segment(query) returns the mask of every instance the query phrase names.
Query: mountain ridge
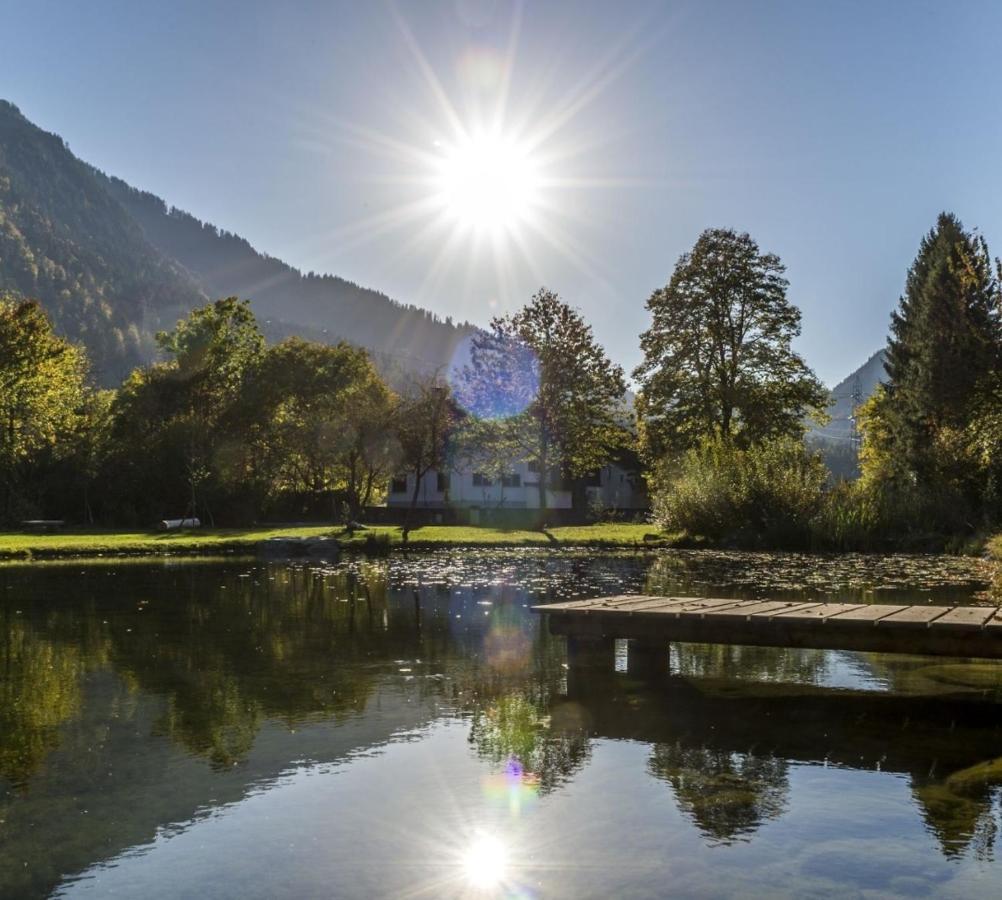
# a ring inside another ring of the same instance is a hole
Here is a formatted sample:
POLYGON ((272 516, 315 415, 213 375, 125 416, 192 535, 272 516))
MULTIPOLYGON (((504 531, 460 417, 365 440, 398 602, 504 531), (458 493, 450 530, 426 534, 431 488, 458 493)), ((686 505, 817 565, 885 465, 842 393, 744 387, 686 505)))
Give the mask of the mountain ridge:
POLYGON ((59 135, 45 131, 28 120, 13 103, 0 99, 0 289, 41 301, 59 332, 85 345, 94 363, 95 377, 104 384, 116 384, 134 367, 156 359, 154 335, 211 298, 235 295, 248 299, 269 338, 297 334, 328 342, 346 340, 411 370, 447 368, 462 340, 475 330, 469 323, 457 323, 334 275, 305 274, 277 258, 258 252, 247 240, 169 205, 157 195, 138 189, 76 157, 59 135))

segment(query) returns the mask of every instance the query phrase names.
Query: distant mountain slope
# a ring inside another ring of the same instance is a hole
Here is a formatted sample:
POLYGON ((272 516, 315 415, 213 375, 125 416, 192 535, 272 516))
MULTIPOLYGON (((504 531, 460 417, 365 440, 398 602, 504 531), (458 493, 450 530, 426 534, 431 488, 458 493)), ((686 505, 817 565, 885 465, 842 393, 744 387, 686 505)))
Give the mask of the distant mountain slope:
POLYGON ((886 380, 885 361, 885 350, 881 349, 875 353, 861 366, 836 385, 831 392, 831 402, 827 410, 832 420, 825 426, 814 426, 809 429, 807 437, 821 452, 830 471, 835 479, 851 479, 859 476, 859 462, 857 456, 857 448, 852 441, 852 417, 857 401, 862 402, 871 396, 879 384, 886 380))
POLYGON ((861 366, 836 385, 831 391, 832 401, 827 411, 832 420, 828 425, 812 430, 812 435, 822 439, 839 440, 847 440, 851 433, 851 419, 855 405, 853 394, 857 389, 861 403, 871 396, 879 384, 887 379, 885 367, 886 351, 882 349, 876 352, 861 366))
POLYGON ((59 136, 45 132, 27 120, 13 104, 0 100, 0 289, 41 300, 61 333, 86 345, 101 383, 115 384, 135 366, 155 358, 154 334, 208 299, 235 294, 250 299, 269 337, 297 334, 320 340, 346 340, 370 349, 384 365, 423 371, 448 365, 458 344, 473 328, 441 320, 428 311, 396 302, 384 295, 330 275, 304 275, 280 260, 258 253, 247 241, 170 207, 160 198, 133 188, 77 159, 59 136))
POLYGON ((206 298, 188 273, 153 247, 135 220, 108 191, 93 169, 76 158, 58 136, 43 131, 27 120, 13 104, 0 100, 0 289, 41 300, 61 332, 86 344, 101 380, 111 383, 153 354, 152 334, 206 298))
POLYGON ((381 354, 392 356, 402 364, 423 369, 447 365, 458 343, 473 329, 467 325, 456 326, 449 320, 443 321, 425 309, 396 302, 385 295, 331 275, 304 274, 280 260, 257 252, 245 239, 219 229, 167 204, 156 195, 134 189, 118 178, 106 178, 109 191, 141 226, 148 240, 163 253, 181 263, 211 297, 235 294, 250 299, 259 317, 283 323, 282 330, 301 328, 361 345, 381 354))

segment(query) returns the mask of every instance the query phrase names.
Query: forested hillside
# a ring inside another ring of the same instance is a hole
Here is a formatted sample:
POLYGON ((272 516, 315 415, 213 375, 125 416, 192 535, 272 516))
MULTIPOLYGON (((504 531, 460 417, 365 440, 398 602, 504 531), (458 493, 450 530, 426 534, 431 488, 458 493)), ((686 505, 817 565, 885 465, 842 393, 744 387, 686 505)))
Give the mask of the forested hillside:
POLYGON ((40 300, 50 314, 58 331, 87 345, 98 378, 107 383, 117 381, 141 361, 149 360, 153 352, 152 335, 205 299, 200 288, 184 270, 155 249, 123 206, 111 195, 93 169, 76 158, 58 136, 42 131, 23 117, 15 105, 0 100, 0 289, 40 300))
POLYGON ((331 275, 304 274, 277 259, 259 253, 245 240, 168 206, 163 200, 103 173, 75 157, 60 137, 43 131, 27 120, 13 104, 0 100, 0 290, 40 300, 60 333, 85 345, 99 382, 116 385, 135 365, 151 361, 156 352, 153 336, 208 299, 236 295, 249 299, 268 336, 296 334, 333 343, 343 339, 371 350, 387 366, 428 371, 449 364, 456 346, 470 329, 331 275))
POLYGON ((185 265, 210 297, 237 295, 249 299, 259 318, 285 324, 283 331, 309 329, 312 336, 322 335, 346 340, 397 359, 400 363, 421 369, 438 367, 448 363, 457 344, 469 330, 467 326, 456 327, 450 320, 442 321, 426 310, 414 306, 401 304, 378 292, 331 275, 304 274, 276 258, 259 253, 242 237, 219 229, 167 204, 156 195, 134 189, 118 178, 106 178, 110 193, 125 207, 142 228, 148 240, 163 253, 185 265))

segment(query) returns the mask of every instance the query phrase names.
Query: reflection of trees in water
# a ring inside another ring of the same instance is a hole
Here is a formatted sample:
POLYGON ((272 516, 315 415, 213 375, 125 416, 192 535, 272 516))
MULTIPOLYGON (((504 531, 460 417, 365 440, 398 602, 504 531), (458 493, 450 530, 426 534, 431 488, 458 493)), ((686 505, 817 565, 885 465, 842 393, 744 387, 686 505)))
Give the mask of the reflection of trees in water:
POLYGON ((0 612, 0 714, 0 776, 17 785, 24 783, 59 743, 59 727, 78 714, 81 701, 83 675, 105 661, 105 647, 101 640, 74 627, 74 617, 63 614, 49 614, 42 623, 34 623, 20 611, 3 608, 0 612), (72 633, 76 640, 70 644, 66 639, 72 633))
POLYGON ((959 857, 970 849, 978 859, 992 860, 998 827, 993 807, 993 792, 983 791, 973 797, 953 789, 948 780, 921 784, 913 783, 912 793, 928 828, 936 838, 944 855, 950 857, 959 857))
POLYGON ((457 598, 447 584, 391 589, 386 562, 330 570, 293 566, 162 569, 124 566, 109 578, 74 579, 67 570, 36 570, 25 580, 38 595, 28 616, 20 617, 9 604, 0 607, 0 625, 8 617, 0 664, 8 674, 0 682, 0 775, 26 779, 58 742, 58 727, 77 713, 85 671, 109 664, 131 690, 162 698, 165 706, 155 731, 222 768, 244 760, 265 720, 277 720, 292 728, 309 721, 336 721, 362 714, 378 679, 403 667, 393 660, 422 660, 407 690, 418 699, 442 697, 466 712, 517 689, 548 697, 563 678, 563 643, 538 628, 524 591, 504 584, 489 588, 492 607, 482 608, 474 595, 457 598))
POLYGON ((360 712, 374 686, 374 672, 356 663, 370 652, 374 632, 368 629, 370 616, 386 606, 385 582, 354 581, 347 575, 321 577, 306 568, 282 568, 262 580, 229 576, 213 590, 195 589, 173 600, 158 597, 145 608, 145 613, 112 632, 116 668, 142 690, 167 697, 167 709, 157 729, 220 767, 231 765, 246 756, 265 718, 277 719, 290 727, 311 719, 328 718, 339 720, 360 712))
POLYGON ((815 684, 821 682, 827 673, 830 656, 826 651, 788 648, 746 646, 719 644, 700 644, 674 643, 672 647, 672 670, 683 677, 781 681, 815 684))
POLYGON ((474 709, 469 739, 479 756, 495 766, 508 766, 513 762, 538 785, 541 793, 547 793, 570 779, 586 762, 590 754, 589 739, 583 731, 551 728, 552 719, 545 711, 545 705, 521 693, 510 693, 474 709))
MULTIPOLYGON (((710 840, 721 842, 745 838, 782 811, 788 791, 786 759, 813 762, 829 749, 811 742, 813 732, 844 747, 844 765, 873 769, 886 751, 899 755, 896 771, 910 774, 916 802, 946 854, 993 852, 999 777, 990 764, 970 765, 993 754, 989 732, 975 722, 971 730, 942 728, 917 705, 901 703, 892 722, 857 698, 815 709, 813 689, 830 657, 819 651, 674 644, 674 683, 687 688, 667 709, 657 691, 638 709, 634 680, 607 672, 572 702, 563 699, 564 642, 551 636, 523 606, 531 600, 516 570, 472 588, 456 588, 458 572, 445 573, 420 588, 421 614, 415 609, 413 586, 394 583, 393 561, 345 571, 282 566, 236 568, 116 569, 113 579, 34 570, 30 603, 0 606, 0 777, 20 783, 30 778, 58 742, 60 727, 78 716, 86 674, 109 663, 135 696, 150 695, 159 733, 220 769, 245 759, 266 719, 289 725, 361 715, 380 677, 400 678, 398 659, 415 670, 405 689, 410 700, 434 699, 471 718, 470 743, 483 759, 499 769, 514 759, 544 792, 557 788, 588 763, 590 724, 613 718, 631 739, 655 742, 649 771, 670 783, 683 810, 710 840), (788 699, 769 700, 768 687, 751 680, 801 683, 788 699), (776 758, 730 750, 755 746, 778 747, 776 758), (749 715, 747 702, 772 703, 772 715, 749 715), (703 747, 681 747, 679 737, 703 747)), ((977 674, 976 690, 996 685, 1000 669, 924 661, 921 690, 935 682, 956 691, 977 674)), ((566 574, 570 565, 596 580, 599 562, 533 563, 546 579, 566 574)))
POLYGON ((77 713, 80 701, 80 678, 86 665, 80 651, 66 653, 22 622, 6 617, 3 636, 0 642, 0 775, 15 783, 21 783, 28 778, 45 757, 58 743, 58 727, 77 713))
POLYGON ((1002 756, 951 773, 942 780, 912 778, 912 792, 930 830, 936 837, 945 856, 959 856, 971 849, 977 858, 987 860, 993 859, 998 830, 997 810, 1002 796, 1002 756))
POLYGON ((469 741, 481 758, 500 769, 517 770, 521 778, 531 781, 544 794, 569 779, 583 765, 589 756, 589 742, 582 729, 564 727, 565 720, 558 715, 555 724, 551 713, 564 679, 565 644, 551 635, 547 629, 540 629, 531 637, 526 633, 521 592, 515 597, 508 588, 501 591, 486 620, 481 653, 475 653, 450 667, 450 676, 460 708, 471 714, 469 741))
POLYGON ((749 836, 766 821, 778 817, 785 808, 789 791, 788 766, 786 760, 706 747, 687 747, 679 743, 659 743, 654 746, 648 769, 654 776, 669 782, 681 808, 692 820, 701 833, 715 843, 729 843, 749 836))

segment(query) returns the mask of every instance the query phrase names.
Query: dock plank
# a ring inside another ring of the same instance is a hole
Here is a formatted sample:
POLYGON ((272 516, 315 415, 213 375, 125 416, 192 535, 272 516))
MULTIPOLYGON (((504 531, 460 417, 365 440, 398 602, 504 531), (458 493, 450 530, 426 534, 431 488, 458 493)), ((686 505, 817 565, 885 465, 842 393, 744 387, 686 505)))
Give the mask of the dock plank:
POLYGON ((696 617, 702 619, 708 614, 721 612, 746 605, 751 601, 728 599, 709 599, 679 608, 678 618, 696 617))
POLYGON ((955 607, 932 623, 931 627, 936 628, 970 630, 979 629, 996 614, 996 610, 989 607, 966 607, 955 607))
POLYGON ((784 615, 788 613, 800 612, 826 605, 816 601, 808 601, 806 602, 788 602, 784 604, 782 609, 768 612, 755 612, 751 613, 751 619, 764 619, 770 621, 778 615, 784 615))
POLYGON ((881 625, 910 626, 927 626, 943 615, 950 611, 952 607, 942 606, 910 606, 903 610, 887 617, 880 622, 881 625))
POLYGON ((792 610, 775 615, 774 620, 822 621, 836 615, 860 608, 864 604, 830 603, 823 603, 816 607, 799 610, 792 610))
POLYGON ((617 612, 629 612, 650 609, 669 609, 689 602, 694 598, 680 598, 644 596, 640 597, 634 597, 632 602, 618 602, 612 608, 617 612))
POLYGON ((747 618, 756 613, 762 614, 775 613, 784 609, 788 609, 788 603, 781 601, 762 601, 749 603, 744 602, 732 607, 722 607, 705 611, 707 616, 719 616, 739 618, 747 618))
POLYGON ((831 618, 836 620, 840 623, 850 621, 875 623, 885 618, 911 608, 905 605, 868 605, 837 614, 831 618))

